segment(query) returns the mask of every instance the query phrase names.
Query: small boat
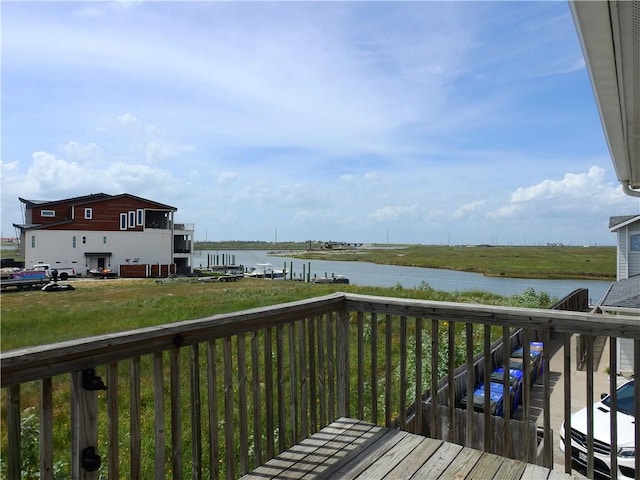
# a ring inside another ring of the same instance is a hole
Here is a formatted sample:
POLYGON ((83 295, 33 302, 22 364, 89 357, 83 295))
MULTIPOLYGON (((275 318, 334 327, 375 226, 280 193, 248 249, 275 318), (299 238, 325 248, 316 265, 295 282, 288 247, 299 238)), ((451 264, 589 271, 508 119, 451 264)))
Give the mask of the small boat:
POLYGON ((332 277, 317 277, 312 280, 313 283, 322 284, 349 284, 349 279, 342 275, 332 275, 332 277))
POLYGON ((286 271, 281 269, 274 269, 272 264, 268 263, 262 264, 257 264, 244 276, 255 278, 279 279, 283 279, 286 275, 286 271))
POLYGON ((212 276, 207 276, 199 277, 200 282, 204 283, 215 282, 226 282, 237 281, 245 277, 244 275, 238 274, 222 274, 224 275, 212 276))
POLYGON ((110 269, 104 268, 97 268, 93 269, 90 269, 88 274, 94 277, 105 278, 111 278, 117 276, 117 273, 110 269))
POLYGON ((41 289, 42 291, 49 292, 55 292, 75 290, 75 289, 76 288, 69 284, 60 284, 56 282, 49 282, 48 284, 44 285, 41 289))

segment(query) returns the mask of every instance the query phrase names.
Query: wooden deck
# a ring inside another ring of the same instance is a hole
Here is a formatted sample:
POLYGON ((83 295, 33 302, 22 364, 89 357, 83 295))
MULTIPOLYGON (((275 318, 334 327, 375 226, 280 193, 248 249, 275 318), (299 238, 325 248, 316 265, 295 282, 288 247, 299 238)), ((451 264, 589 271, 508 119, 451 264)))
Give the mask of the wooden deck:
POLYGON ((330 479, 450 479, 556 479, 569 479, 573 477, 560 472, 449 443, 398 430, 382 427, 366 422, 349 418, 341 418, 335 422, 243 477, 242 480, 293 479, 321 480, 330 479))

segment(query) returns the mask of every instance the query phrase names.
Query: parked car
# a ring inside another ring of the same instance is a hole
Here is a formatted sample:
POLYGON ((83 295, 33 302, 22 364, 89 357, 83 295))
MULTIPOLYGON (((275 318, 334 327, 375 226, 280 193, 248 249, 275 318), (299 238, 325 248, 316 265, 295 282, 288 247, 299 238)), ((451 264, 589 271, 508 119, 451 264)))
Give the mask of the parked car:
MULTIPOLYGON (((634 380, 630 380, 617 388, 617 459, 618 467, 617 478, 631 480, 635 478, 635 399, 634 380)), ((610 453, 611 449, 610 424, 610 412, 611 400, 609 395, 603 394, 602 400, 593 404, 594 468, 596 473, 611 478, 617 475, 611 475, 610 453)), ((571 415, 571 454, 574 465, 579 470, 587 470, 587 407, 571 415)), ((564 453, 566 448, 565 441, 565 427, 564 422, 560 429, 560 450, 564 453)))

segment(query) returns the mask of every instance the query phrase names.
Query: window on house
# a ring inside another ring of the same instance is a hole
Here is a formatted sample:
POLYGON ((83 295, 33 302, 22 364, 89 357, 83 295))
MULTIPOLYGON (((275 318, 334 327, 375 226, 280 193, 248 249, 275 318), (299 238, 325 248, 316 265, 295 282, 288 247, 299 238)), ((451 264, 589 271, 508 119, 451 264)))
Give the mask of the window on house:
POLYGON ((44 217, 55 217, 55 211, 53 210, 41 210, 41 216, 44 217))
POLYGON ((36 237, 37 236, 33 235, 31 237, 31 248, 35 248, 36 246, 36 237))
POLYGON ((135 211, 129 211, 129 228, 135 228, 135 224, 136 218, 135 211))
POLYGON ((636 235, 631 235, 630 240, 630 250, 636 252, 640 252, 640 234, 634 234, 636 235))
POLYGON ((120 216, 120 230, 126 230, 127 228, 127 214, 125 213, 121 213, 120 216))
POLYGON ((144 210, 142 209, 137 209, 136 214, 137 214, 136 223, 139 226, 143 225, 144 221, 144 210))
POLYGON ((72 238, 72 248, 76 248, 77 246, 77 238, 78 237, 74 236, 72 238))
POLYGON ((88 237, 84 236, 82 238, 82 243, 85 244, 87 243, 87 238, 88 237))
POLYGON ((105 236, 103 236, 103 244, 105 244, 106 246, 107 242, 107 237, 105 236))
POLYGON ((92 208, 85 208, 84 211, 84 218, 87 219, 92 219, 92 208))

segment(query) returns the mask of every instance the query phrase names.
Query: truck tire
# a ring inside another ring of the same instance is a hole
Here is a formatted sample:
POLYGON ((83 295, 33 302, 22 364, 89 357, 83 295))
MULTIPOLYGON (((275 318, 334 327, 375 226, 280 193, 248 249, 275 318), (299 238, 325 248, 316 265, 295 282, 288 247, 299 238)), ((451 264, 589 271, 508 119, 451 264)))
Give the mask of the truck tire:
POLYGON ((68 274, 65 272, 64 272, 60 274, 60 278, 62 281, 66 281, 68 278, 68 274))

